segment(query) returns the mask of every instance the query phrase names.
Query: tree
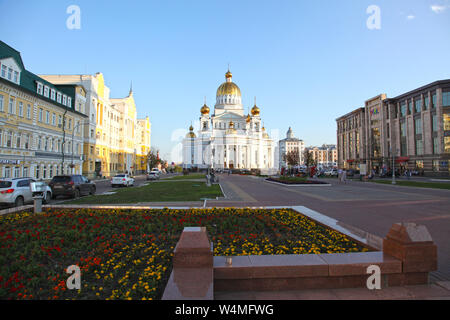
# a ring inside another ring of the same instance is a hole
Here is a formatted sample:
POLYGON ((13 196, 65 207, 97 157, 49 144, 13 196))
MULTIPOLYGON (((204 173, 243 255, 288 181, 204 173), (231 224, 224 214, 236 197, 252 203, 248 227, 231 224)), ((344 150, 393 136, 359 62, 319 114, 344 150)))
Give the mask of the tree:
POLYGON ((147 159, 149 166, 150 169, 156 167, 160 160, 158 157, 159 150, 155 149, 156 148, 151 148, 151 149, 147 155, 147 159))
POLYGON ((299 165, 300 163, 300 155, 297 149, 292 151, 290 151, 283 155, 283 159, 287 164, 288 166, 292 166, 299 165))
POLYGON ((305 164, 308 168, 309 170, 309 167, 315 164, 315 162, 312 153, 307 149, 305 149, 304 154, 304 158, 305 164))

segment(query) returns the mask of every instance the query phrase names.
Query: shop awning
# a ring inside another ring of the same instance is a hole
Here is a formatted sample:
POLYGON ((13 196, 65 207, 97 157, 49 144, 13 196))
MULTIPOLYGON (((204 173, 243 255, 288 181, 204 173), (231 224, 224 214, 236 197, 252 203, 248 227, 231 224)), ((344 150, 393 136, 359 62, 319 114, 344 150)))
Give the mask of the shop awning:
POLYGON ((399 157, 394 160, 398 163, 404 162, 408 162, 409 161, 409 157, 399 157))

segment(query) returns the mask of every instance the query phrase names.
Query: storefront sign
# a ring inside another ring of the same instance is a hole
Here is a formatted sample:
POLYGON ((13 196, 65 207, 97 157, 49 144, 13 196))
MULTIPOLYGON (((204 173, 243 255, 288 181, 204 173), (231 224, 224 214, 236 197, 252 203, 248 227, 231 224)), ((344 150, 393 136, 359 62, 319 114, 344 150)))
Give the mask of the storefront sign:
POLYGON ((4 159, 0 159, 0 164, 20 164, 21 161, 19 160, 14 160, 4 159))

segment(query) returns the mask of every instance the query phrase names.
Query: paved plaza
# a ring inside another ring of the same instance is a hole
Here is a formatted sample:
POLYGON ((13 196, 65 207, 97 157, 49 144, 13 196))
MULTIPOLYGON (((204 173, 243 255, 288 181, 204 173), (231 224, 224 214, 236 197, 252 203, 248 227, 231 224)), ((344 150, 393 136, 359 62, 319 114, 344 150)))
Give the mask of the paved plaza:
POLYGON ((252 176, 228 175, 220 175, 220 182, 226 197, 224 200, 207 201, 206 207, 232 206, 236 207, 289 206, 299 205, 304 206, 347 224, 381 237, 385 237, 393 223, 401 222, 412 222, 426 226, 438 248, 438 271, 431 273, 431 281, 450 281, 450 243, 448 239, 450 232, 450 190, 432 189, 394 186, 367 182, 351 181, 341 185, 336 179, 324 179, 331 183, 332 187, 296 187, 286 186, 269 183, 262 178, 252 176))

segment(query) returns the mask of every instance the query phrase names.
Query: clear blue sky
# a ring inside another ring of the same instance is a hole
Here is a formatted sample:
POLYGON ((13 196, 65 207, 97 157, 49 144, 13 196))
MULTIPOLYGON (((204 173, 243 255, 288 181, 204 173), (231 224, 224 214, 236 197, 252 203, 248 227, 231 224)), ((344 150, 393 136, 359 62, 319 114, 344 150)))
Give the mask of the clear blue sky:
POLYGON ((251 107, 255 95, 267 130, 279 129, 282 137, 291 125, 295 135, 305 140, 307 145, 319 145, 323 143, 336 143, 336 118, 364 104, 365 100, 383 92, 392 97, 436 80, 450 78, 450 0, 374 0, 284 1, 246 0, 100 1, 70 0, 48 1, 0 0, 0 39, 20 51, 27 69, 38 74, 78 74, 102 72, 114 98, 128 95, 131 80, 140 118, 149 115, 152 123, 152 144, 160 149, 163 156, 169 154, 176 143, 171 140, 172 133, 181 128, 186 129, 192 121, 196 122, 205 95, 209 106, 213 109, 216 89, 223 82, 228 62, 234 75, 233 79, 241 88, 245 108, 251 107), (81 10, 81 30, 66 29, 67 6, 77 4, 81 10), (381 8, 381 30, 370 30, 365 26, 369 15, 365 11, 370 4, 381 8))

